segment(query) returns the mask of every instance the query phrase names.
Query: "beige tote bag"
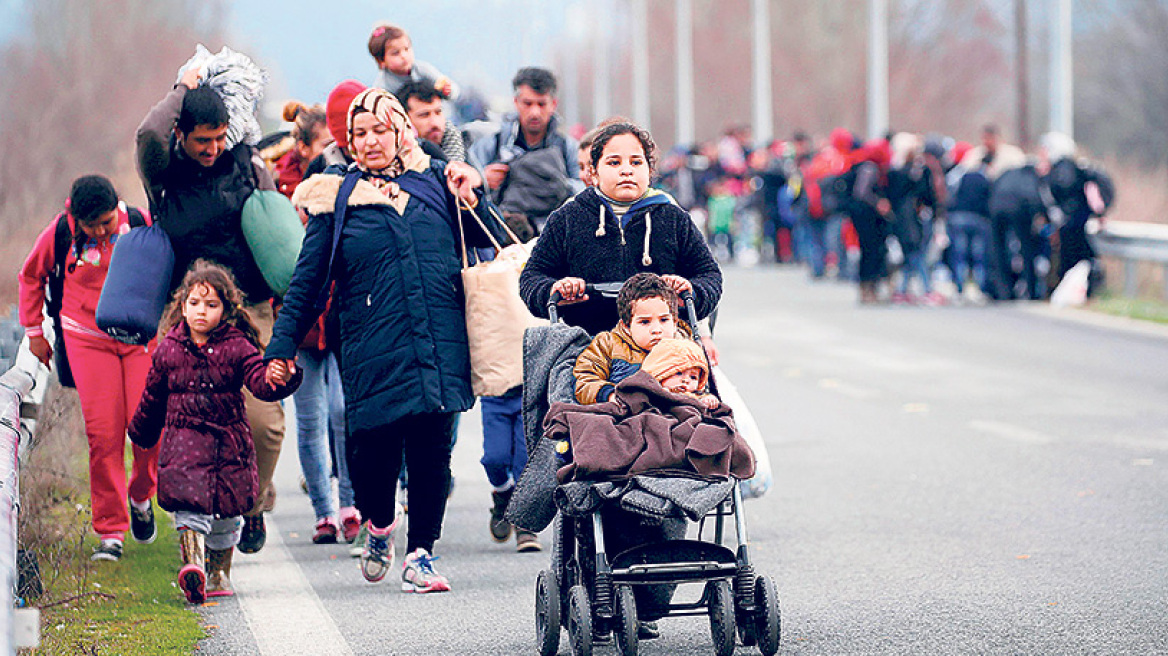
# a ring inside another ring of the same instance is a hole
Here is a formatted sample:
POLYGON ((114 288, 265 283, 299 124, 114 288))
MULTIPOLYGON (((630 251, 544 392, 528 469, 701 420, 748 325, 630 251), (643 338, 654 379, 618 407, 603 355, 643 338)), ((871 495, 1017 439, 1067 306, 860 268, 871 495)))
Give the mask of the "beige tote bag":
POLYGON ((461 276, 465 297, 465 312, 470 356, 472 389, 475 396, 499 396, 523 382, 523 336, 526 328, 547 322, 531 315, 519 294, 519 276, 530 254, 530 245, 523 245, 500 218, 500 222, 515 244, 501 248, 476 213, 466 208, 491 239, 497 254, 494 260, 469 267, 462 224, 462 204, 460 199, 458 221, 462 246, 462 267, 461 276))

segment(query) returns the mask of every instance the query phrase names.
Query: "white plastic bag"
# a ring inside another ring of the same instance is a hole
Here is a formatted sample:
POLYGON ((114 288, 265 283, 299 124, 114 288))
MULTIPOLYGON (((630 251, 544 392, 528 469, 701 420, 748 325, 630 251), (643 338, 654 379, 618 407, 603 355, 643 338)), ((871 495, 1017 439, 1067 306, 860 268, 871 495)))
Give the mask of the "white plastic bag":
POLYGON ((720 399, 733 410, 735 426, 753 452, 756 460, 755 475, 750 479, 741 483, 740 487, 744 498, 757 498, 766 494, 773 485, 773 472, 767 449, 760 430, 749 409, 728 376, 716 365, 712 372, 720 399))
POLYGON ((1091 260, 1082 260, 1071 268, 1064 276, 1052 293, 1050 301, 1053 307, 1079 307, 1086 303, 1091 265, 1091 260))

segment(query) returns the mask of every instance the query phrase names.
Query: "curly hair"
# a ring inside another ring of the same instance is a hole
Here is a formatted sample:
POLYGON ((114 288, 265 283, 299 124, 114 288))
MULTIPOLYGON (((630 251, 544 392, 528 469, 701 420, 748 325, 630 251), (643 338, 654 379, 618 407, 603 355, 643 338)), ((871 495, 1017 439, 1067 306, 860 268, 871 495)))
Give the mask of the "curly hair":
POLYGON ((245 310, 243 295, 230 272, 221 266, 207 260, 199 259, 194 262, 173 294, 172 299, 164 311, 159 328, 159 339, 184 320, 183 307, 192 290, 198 286, 205 286, 214 290, 223 304, 221 323, 228 323, 238 329, 262 352, 264 347, 260 339, 258 330, 245 310))
POLYGON ((632 122, 623 121, 609 124, 599 128, 592 142, 589 153, 589 158, 593 167, 597 167, 603 155, 604 149, 610 140, 617 136, 627 134, 633 135, 641 144, 651 173, 656 171, 657 157, 657 147, 652 137, 648 131, 632 122))
POLYGON ((678 318, 680 300, 678 295, 661 276, 648 272, 642 272, 634 275, 624 282, 617 296, 616 303, 619 319, 628 327, 631 323, 633 312, 633 304, 637 301, 652 298, 659 298, 666 302, 674 319, 678 318))

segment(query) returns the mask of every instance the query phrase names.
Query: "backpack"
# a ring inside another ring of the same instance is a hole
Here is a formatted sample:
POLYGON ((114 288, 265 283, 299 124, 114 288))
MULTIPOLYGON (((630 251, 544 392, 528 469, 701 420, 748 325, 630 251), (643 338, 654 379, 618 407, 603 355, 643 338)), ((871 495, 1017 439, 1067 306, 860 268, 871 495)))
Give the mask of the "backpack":
MULTIPOLYGON (((63 212, 57 217, 54 235, 54 265, 49 274, 45 305, 46 313, 53 322, 54 334, 54 365, 60 384, 64 387, 76 387, 65 348, 60 316, 66 267, 67 256, 72 247, 74 236, 68 224, 67 213, 63 212)), ((147 225, 144 215, 136 208, 127 206, 129 225, 133 228, 147 225)), ((75 264, 68 267, 70 272, 75 268, 75 264)))
POLYGON ((846 211, 852 197, 856 174, 854 166, 841 174, 825 176, 817 182, 821 192, 821 203, 825 217, 846 211))

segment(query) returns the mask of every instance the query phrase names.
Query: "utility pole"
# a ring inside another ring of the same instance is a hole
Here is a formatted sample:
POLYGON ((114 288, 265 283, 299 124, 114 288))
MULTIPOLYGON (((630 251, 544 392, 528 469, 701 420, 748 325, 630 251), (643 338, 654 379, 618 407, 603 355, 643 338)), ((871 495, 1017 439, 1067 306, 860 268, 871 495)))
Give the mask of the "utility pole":
POLYGON ((608 53, 610 46, 607 29, 608 22, 611 16, 609 0, 600 0, 597 4, 593 35, 593 75, 592 104, 593 124, 597 124, 611 115, 610 91, 610 69, 608 53))
POLYGON ((1015 41, 1016 53, 1015 64, 1016 98, 1016 137, 1018 145, 1025 148, 1031 144, 1029 106, 1030 102, 1029 91, 1028 38, 1026 0, 1015 0, 1014 4, 1015 14, 1015 41))
POLYGON ((676 55, 677 85, 677 144, 693 145, 696 138, 694 103, 693 40, 693 0, 676 0, 676 38, 677 50, 676 55))
POLYGON ((868 138, 878 138, 883 136, 889 128, 888 16, 887 0, 869 0, 869 21, 870 25, 868 75, 868 138))
POLYGON ((753 54, 753 136, 756 144, 768 144, 773 135, 772 78, 771 39, 770 0, 752 0, 753 54))
POLYGON ((1052 42, 1051 47, 1051 85, 1050 130, 1061 132, 1073 138, 1073 95, 1072 4, 1071 0, 1055 0, 1051 29, 1052 42))
POLYGON ((647 0, 632 0, 633 100, 633 119, 640 126, 651 132, 651 116, 649 66, 649 45, 647 0))

